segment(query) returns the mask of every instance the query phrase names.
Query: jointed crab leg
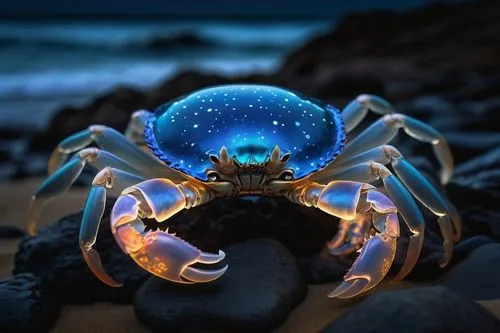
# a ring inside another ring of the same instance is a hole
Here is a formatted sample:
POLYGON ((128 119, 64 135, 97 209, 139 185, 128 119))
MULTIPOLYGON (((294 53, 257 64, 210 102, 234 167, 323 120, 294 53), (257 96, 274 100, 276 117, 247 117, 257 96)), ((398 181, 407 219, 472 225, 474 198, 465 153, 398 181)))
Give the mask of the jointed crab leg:
POLYGON ((453 171, 453 160, 451 152, 448 145, 442 135, 430 126, 414 118, 401 114, 394 113, 384 116, 373 124, 347 144, 342 154, 338 159, 339 162, 356 155, 374 148, 388 143, 394 138, 401 128, 410 136, 420 141, 431 143, 435 153, 442 167, 441 174, 441 183, 446 184, 449 180, 453 171))
POLYGON ((111 220, 111 228, 116 240, 124 252, 131 256, 138 265, 153 274, 171 281, 181 283, 200 283, 212 281, 222 276, 227 269, 227 265, 219 269, 212 270, 190 267, 194 263, 212 264, 221 261, 225 255, 221 250, 218 254, 207 253, 202 251, 167 231, 157 231, 145 233, 141 231, 143 225, 138 218, 143 217, 154 218, 160 222, 164 221, 181 210, 204 203, 213 197, 208 189, 188 181, 181 184, 176 184, 167 179, 152 179, 127 188, 118 199, 113 208, 111 220))
POLYGON ((111 167, 135 174, 140 173, 117 157, 105 151, 94 148, 87 148, 80 151, 67 163, 46 179, 34 194, 28 212, 28 230, 30 235, 36 234, 36 223, 38 220, 44 204, 54 197, 67 191, 81 173, 84 167, 87 163, 98 169, 102 169, 106 167, 111 167))
POLYGON ((325 185, 311 183, 295 188, 287 195, 291 200, 308 206, 314 206, 332 215, 348 220, 353 220, 358 213, 371 214, 373 225, 377 233, 366 241, 361 249, 360 255, 344 278, 344 282, 328 296, 331 297, 347 298, 352 297, 375 286, 384 278, 392 264, 396 249, 396 240, 399 236, 399 225, 396 206, 383 194, 374 190, 373 186, 359 182, 347 181, 333 181, 325 185))
POLYGON ((85 260, 92 272, 108 285, 117 287, 121 285, 112 279, 105 271, 103 267, 97 251, 91 247, 95 244, 100 222, 104 213, 106 198, 106 193, 108 189, 121 190, 144 180, 139 177, 121 170, 112 168, 105 168, 98 173, 95 177, 91 188, 83 211, 83 215, 79 238, 79 244, 85 260))
POLYGON ((93 125, 86 129, 69 137, 61 142, 51 155, 49 162, 49 175, 56 171, 67 159, 70 154, 83 148, 91 143, 95 143, 104 150, 111 151, 118 157, 137 170, 143 175, 150 177, 165 177, 177 181, 182 181, 188 179, 180 173, 170 168, 150 154, 144 151, 123 135, 114 129, 100 125, 93 125))
POLYGON ((425 206, 441 219, 445 219, 447 214, 453 223, 455 232, 453 238, 455 242, 459 240, 461 236, 461 219, 454 206, 446 200, 428 180, 410 163, 403 156, 396 148, 390 145, 383 145, 370 150, 338 163, 332 166, 329 173, 322 173, 311 177, 312 180, 321 182, 325 180, 338 179, 346 179, 349 168, 361 163, 371 161, 378 162, 385 165, 391 164, 394 170, 402 182, 415 197, 425 206))
POLYGON ((395 111, 391 104, 383 98, 373 95, 366 94, 362 94, 352 101, 342 110, 341 114, 343 118, 345 125, 345 129, 347 133, 354 129, 366 116, 369 110, 371 110, 376 113, 382 115, 394 113, 395 111))
MULTIPOLYGON (((373 168, 379 170, 383 170, 382 174, 391 173, 386 168, 382 169, 376 164, 370 164, 370 161, 379 162, 383 164, 391 164, 395 172, 406 187, 421 203, 438 216, 438 224, 444 239, 443 245, 444 255, 440 265, 445 266, 451 258, 453 247, 453 242, 458 241, 461 235, 461 219, 454 206, 443 198, 431 183, 414 167, 407 161, 397 149, 389 145, 385 145, 373 149, 345 161, 328 175, 328 179, 347 179, 361 181, 371 182, 377 179, 381 175, 373 172, 373 168), (454 228, 450 227, 453 223, 454 228)), ((319 181, 327 175, 322 175, 319 179, 313 177, 314 181, 319 181)))
MULTIPOLYGON (((377 179, 381 178, 388 193, 392 200, 413 234, 410 238, 406 260, 395 279, 401 279, 409 273, 416 263, 423 244, 424 228, 424 224, 423 217, 415 202, 410 194, 403 184, 382 164, 375 162, 365 162, 350 167, 342 171, 335 174, 335 179, 347 179, 370 183, 377 179)), ((443 258, 440 263, 441 266, 446 266, 451 258, 453 247, 453 228, 449 217, 446 212, 437 219, 444 239, 443 245, 444 253, 443 258)), ((432 197, 426 199, 428 204, 433 207, 439 207, 440 203, 437 201, 431 201, 432 197)), ((412 186, 413 190, 418 192, 421 195, 423 193, 419 187, 412 186)), ((409 169, 404 172, 410 172, 413 169, 409 169)))
POLYGON ((144 110, 138 110, 133 113, 125 131, 125 136, 137 145, 141 146, 145 146, 144 131, 146 120, 150 117, 152 113, 148 111, 144 110))

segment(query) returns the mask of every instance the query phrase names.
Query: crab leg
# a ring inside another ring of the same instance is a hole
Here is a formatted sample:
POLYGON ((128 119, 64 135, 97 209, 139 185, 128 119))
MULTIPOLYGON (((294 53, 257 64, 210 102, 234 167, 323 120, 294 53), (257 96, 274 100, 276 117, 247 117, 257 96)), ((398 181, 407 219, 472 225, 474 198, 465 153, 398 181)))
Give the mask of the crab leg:
POLYGON ((41 214, 44 204, 56 196, 61 194, 68 190, 81 173, 85 165, 88 164, 100 170, 108 166, 134 174, 139 172, 117 157, 105 151, 94 148, 88 148, 80 151, 67 163, 46 179, 34 194, 28 212, 28 230, 30 235, 36 234, 36 224, 41 214))
POLYGON ((345 125, 345 129, 347 133, 353 130, 366 116, 369 110, 371 110, 376 113, 382 115, 394 113, 395 111, 391 104, 383 98, 373 95, 366 94, 362 94, 357 97, 352 101, 342 110, 341 114, 344 120, 345 125))
MULTIPOLYGON (((400 213, 413 234, 410 238, 406 259, 400 271, 395 278, 397 280, 404 278, 411 270, 417 262, 423 244, 424 228, 424 221, 421 213, 411 195, 402 183, 382 164, 375 162, 365 162, 350 167, 334 175, 336 179, 348 179, 370 183, 377 179, 381 178, 388 193, 400 213)), ((438 221, 444 240, 443 244, 444 252, 443 259, 439 262, 442 267, 446 266, 451 258, 453 250, 453 229, 448 214, 438 217, 438 221)), ((432 202, 432 206, 438 206, 438 203, 432 202)))
POLYGON ((438 217, 438 224, 444 237, 443 247, 444 249, 444 257, 439 265, 445 267, 451 258, 453 243, 459 240, 461 236, 461 219, 455 208, 451 203, 447 202, 429 181, 414 167, 409 163, 397 149, 389 145, 383 145, 375 148, 352 158, 337 166, 335 171, 330 172, 329 179, 350 179, 370 182, 375 180, 366 167, 370 160, 384 164, 391 164, 397 175, 406 187, 411 193, 418 200, 438 217))
POLYGON ((143 181, 142 178, 118 169, 108 167, 100 171, 95 177, 84 207, 83 214, 82 223, 79 236, 79 244, 85 260, 93 273, 108 285, 117 287, 122 285, 115 281, 106 273, 102 265, 98 252, 91 247, 95 244, 101 220, 104 212, 106 199, 106 192, 111 189, 116 190, 120 190, 143 181))
POLYGON ((132 141, 137 145, 142 146, 146 145, 144 137, 144 130, 146 121, 152 114, 151 112, 144 110, 138 110, 133 113, 125 131, 125 137, 132 141))
POLYGON ((116 240, 124 252, 131 256, 136 263, 144 269, 151 273, 167 280, 179 283, 200 283, 213 281, 223 275, 227 268, 227 265, 219 269, 212 270, 190 267, 190 265, 197 263, 213 264, 222 260, 225 255, 222 250, 217 254, 206 253, 202 251, 167 231, 141 232, 143 224, 138 218, 142 217, 155 218, 160 222, 164 221, 181 210, 203 203, 211 199, 211 193, 206 189, 187 181, 178 185, 167 179, 153 179, 142 182, 126 189, 116 202, 112 210, 111 223, 111 228, 116 240))
POLYGON ((399 236, 399 225, 396 206, 383 194, 374 190, 374 186, 364 183, 349 181, 333 181, 324 186, 313 182, 294 189, 289 198, 304 205, 316 207, 329 214, 348 220, 354 220, 358 213, 370 213, 373 225, 377 233, 366 241, 361 249, 360 255, 344 278, 344 282, 329 295, 329 297, 349 298, 376 286, 386 275, 394 259, 396 248, 396 240, 399 236))
POLYGON ((430 126, 414 118, 400 114, 395 113, 384 116, 373 124, 347 144, 342 155, 338 157, 338 162, 374 148, 388 143, 394 138, 402 127, 408 135, 420 141, 431 143, 437 158, 441 165, 441 183, 446 184, 451 177, 453 170, 453 158, 449 147, 442 135, 430 126))
POLYGON ((452 203, 448 202, 426 178, 410 163, 405 158, 396 148, 390 145, 382 145, 340 162, 330 169, 330 173, 325 173, 311 178, 315 181, 321 182, 326 180, 337 179, 346 179, 343 175, 343 171, 355 165, 365 162, 373 161, 386 165, 391 164, 394 170, 403 183, 409 190, 419 201, 436 215, 440 217, 447 215, 450 217, 454 227, 454 234, 453 238, 455 242, 459 240, 461 236, 461 218, 452 203))
POLYGON ((70 136, 61 142, 51 155, 49 162, 49 175, 54 172, 68 159, 69 155, 87 146, 92 143, 94 143, 104 150, 112 152, 118 157, 124 161, 143 175, 150 177, 165 177, 177 181, 182 181, 188 179, 180 173, 170 168, 162 162, 136 145, 122 134, 111 128, 100 125, 93 125, 85 130, 70 136))

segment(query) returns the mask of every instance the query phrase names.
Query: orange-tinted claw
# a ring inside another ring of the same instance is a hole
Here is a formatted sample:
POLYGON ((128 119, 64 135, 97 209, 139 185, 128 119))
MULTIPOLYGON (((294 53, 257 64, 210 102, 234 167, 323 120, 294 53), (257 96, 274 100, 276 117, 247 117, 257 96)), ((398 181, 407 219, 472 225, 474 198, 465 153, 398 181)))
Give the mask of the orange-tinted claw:
POLYGON ((374 236, 367 240, 362 248, 360 254, 349 271, 344 278, 344 282, 331 293, 330 292, 329 297, 347 298, 355 296, 375 286, 385 277, 391 266, 394 259, 396 248, 396 238, 383 233, 374 236))
POLYGON ((134 260, 140 266, 151 273, 167 280, 179 283, 199 283, 212 281, 220 277, 228 267, 216 270, 207 270, 199 268, 188 267, 195 263, 215 263, 221 261, 226 255, 221 251, 217 254, 206 253, 200 250, 172 234, 167 231, 155 231, 147 234, 144 238, 144 246, 138 250, 133 252, 128 253, 134 260))
POLYGON ((131 190, 119 197, 113 208, 111 216, 111 228, 117 242, 125 253, 129 254, 137 264, 149 272, 164 279, 178 283, 201 283, 213 281, 221 276, 226 270, 227 266, 220 269, 211 270, 189 267, 196 263, 213 264, 223 260, 226 255, 221 251, 217 254, 203 252, 192 245, 171 233, 161 230, 150 232, 144 232, 143 222, 137 217, 144 216, 163 221, 186 206, 186 199, 183 193, 175 184, 167 180, 159 179, 144 182, 134 186, 131 190), (162 193, 162 196, 151 194, 162 193))

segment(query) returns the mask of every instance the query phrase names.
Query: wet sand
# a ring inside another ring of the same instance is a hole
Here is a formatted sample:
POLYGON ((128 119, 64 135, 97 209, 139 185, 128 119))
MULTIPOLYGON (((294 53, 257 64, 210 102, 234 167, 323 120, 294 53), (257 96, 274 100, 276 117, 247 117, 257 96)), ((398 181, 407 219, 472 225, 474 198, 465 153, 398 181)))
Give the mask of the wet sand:
MULTIPOLYGON (((62 308, 61 315, 52 331, 56 333, 78 333, 82 332, 105 333, 145 333, 150 331, 135 318, 133 307, 129 305, 120 305, 104 302, 100 302, 90 305, 69 305, 62 308)), ((274 332, 279 333, 304 332, 318 332, 325 326, 351 307, 357 304, 362 299, 354 300, 334 300, 326 297, 327 293, 335 288, 336 283, 310 286, 306 300, 295 309, 281 327, 274 332)), ((2 212, 0 219, 0 225, 16 225, 25 229, 26 208, 32 194, 42 179, 31 179, 22 181, 0 184, 0 208, 2 212)), ((40 225, 49 223, 64 215, 77 211, 82 207, 86 197, 87 189, 81 188, 76 188, 47 205, 42 217, 40 225)), ((18 240, 0 240, 0 278, 11 276, 14 256, 17 249, 18 240)), ((500 319, 500 299, 496 300, 482 301, 477 302, 492 312, 500 319)), ((409 288, 420 285, 405 282, 395 284, 387 283, 377 288, 375 292, 383 290, 409 288)))

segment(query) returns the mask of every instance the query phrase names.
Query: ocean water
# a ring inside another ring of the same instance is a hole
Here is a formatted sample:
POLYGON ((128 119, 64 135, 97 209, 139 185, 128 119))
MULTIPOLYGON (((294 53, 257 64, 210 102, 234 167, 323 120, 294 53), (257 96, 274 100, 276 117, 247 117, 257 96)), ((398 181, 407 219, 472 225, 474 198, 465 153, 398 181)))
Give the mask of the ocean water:
POLYGON ((54 112, 65 105, 78 106, 88 102, 96 96, 110 90, 119 85, 127 85, 142 89, 147 89, 159 84, 182 69, 193 68, 205 71, 222 73, 229 76, 253 72, 269 72, 276 69, 286 54, 299 47, 310 38, 331 28, 331 22, 223 22, 219 21, 187 22, 61 22, 24 22, 0 22, 0 127, 10 126, 28 128, 35 130, 45 126, 54 112))

